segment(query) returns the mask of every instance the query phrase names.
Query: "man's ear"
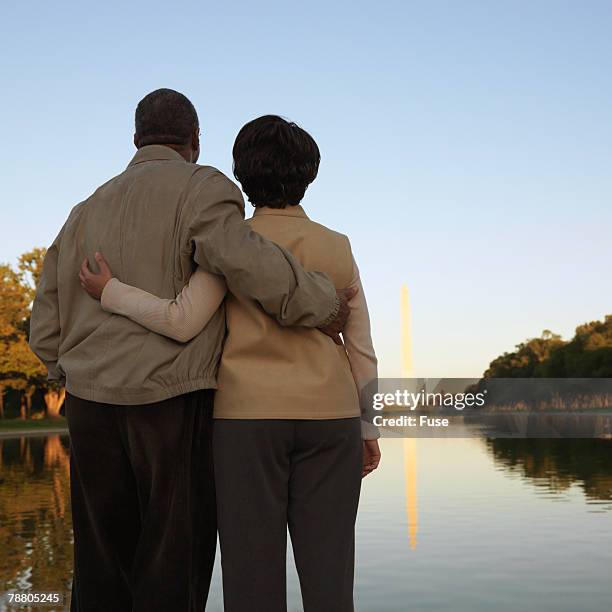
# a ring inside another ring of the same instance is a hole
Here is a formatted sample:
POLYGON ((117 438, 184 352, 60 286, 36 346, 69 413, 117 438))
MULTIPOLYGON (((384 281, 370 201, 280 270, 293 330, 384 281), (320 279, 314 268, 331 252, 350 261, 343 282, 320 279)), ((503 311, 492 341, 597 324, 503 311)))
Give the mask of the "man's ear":
POLYGON ((139 147, 137 135, 138 134, 134 133, 133 141, 136 148, 138 149, 139 147))
POLYGON ((197 128, 192 132, 191 147, 193 155, 192 163, 196 163, 199 157, 200 151, 200 130, 201 129, 197 128))

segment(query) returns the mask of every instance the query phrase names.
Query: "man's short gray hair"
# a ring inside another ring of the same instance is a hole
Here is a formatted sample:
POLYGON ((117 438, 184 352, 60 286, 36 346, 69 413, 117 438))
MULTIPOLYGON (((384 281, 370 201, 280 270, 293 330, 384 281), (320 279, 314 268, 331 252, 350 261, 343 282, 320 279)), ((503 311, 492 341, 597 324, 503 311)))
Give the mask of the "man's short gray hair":
POLYGON ((198 128, 199 124, 197 113, 194 106, 188 98, 175 90, 163 88, 154 91, 145 96, 138 104, 135 115, 135 124, 136 140, 139 147, 153 144, 178 145, 184 146, 188 144, 194 131, 198 128))

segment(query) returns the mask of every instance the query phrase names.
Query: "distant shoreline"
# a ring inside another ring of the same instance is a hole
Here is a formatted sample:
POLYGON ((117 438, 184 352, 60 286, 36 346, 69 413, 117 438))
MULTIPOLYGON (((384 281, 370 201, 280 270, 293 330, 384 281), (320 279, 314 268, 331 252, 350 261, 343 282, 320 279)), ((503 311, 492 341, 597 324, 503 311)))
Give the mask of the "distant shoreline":
POLYGON ((34 419, 30 420, 14 419, 0 419, 0 438, 4 438, 28 436, 40 436, 54 434, 68 434, 68 427, 65 418, 57 419, 34 419))

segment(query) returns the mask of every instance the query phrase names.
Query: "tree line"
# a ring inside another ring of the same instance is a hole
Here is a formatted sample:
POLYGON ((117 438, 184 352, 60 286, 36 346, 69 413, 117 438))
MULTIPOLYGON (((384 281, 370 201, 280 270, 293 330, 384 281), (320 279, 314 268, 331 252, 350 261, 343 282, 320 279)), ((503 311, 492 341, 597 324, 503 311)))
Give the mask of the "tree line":
POLYGON ((6 264, 0 264, 0 419, 9 416, 18 416, 23 419, 45 416, 51 418, 58 417, 65 395, 65 389, 60 385, 48 382, 46 369, 37 357, 30 350, 27 342, 29 331, 31 308, 36 286, 41 274, 42 264, 46 250, 41 248, 36 248, 20 256, 16 268, 6 264))
POLYGON ((507 352, 493 360, 484 374, 484 378, 612 378, 612 315, 608 314, 603 321, 594 321, 580 325, 576 328, 574 337, 566 342, 560 336, 546 329, 540 337, 531 339, 517 345, 515 351, 507 352))

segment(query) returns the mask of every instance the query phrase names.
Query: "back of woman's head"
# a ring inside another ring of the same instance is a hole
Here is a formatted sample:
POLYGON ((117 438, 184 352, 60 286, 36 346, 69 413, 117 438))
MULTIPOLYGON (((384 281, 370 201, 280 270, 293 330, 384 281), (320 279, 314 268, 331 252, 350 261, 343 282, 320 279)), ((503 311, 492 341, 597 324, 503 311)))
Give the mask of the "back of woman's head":
POLYGON ((275 115, 266 115, 247 123, 238 134, 233 147, 234 175, 241 185, 250 202, 257 207, 264 206, 279 208, 299 204, 303 197, 308 186, 316 178, 320 161, 320 152, 314 139, 304 130, 295 124, 275 115))

